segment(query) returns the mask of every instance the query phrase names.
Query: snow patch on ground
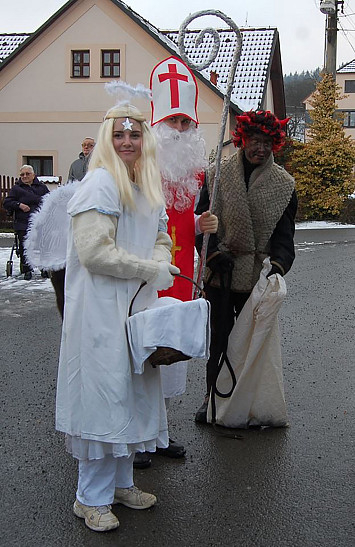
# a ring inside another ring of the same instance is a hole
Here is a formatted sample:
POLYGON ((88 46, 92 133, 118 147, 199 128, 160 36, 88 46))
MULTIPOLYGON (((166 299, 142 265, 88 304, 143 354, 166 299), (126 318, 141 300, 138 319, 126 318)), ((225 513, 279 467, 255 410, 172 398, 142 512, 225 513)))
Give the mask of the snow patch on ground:
POLYGON ((333 228, 331 229, 338 228, 355 228, 355 225, 351 224, 344 224, 336 222, 328 221, 303 221, 305 222, 300 222, 296 223, 296 230, 308 229, 326 229, 333 228))
POLYGON ((32 291, 39 290, 43 291, 54 292, 50 279, 41 277, 40 271, 37 268, 33 273, 32 279, 28 282, 23 279, 24 275, 20 273, 20 261, 14 252, 12 259, 13 260, 12 277, 6 277, 6 269, 7 261, 10 259, 11 247, 8 248, 0 248, 0 290, 10 290, 14 289, 19 290, 27 290, 32 291))

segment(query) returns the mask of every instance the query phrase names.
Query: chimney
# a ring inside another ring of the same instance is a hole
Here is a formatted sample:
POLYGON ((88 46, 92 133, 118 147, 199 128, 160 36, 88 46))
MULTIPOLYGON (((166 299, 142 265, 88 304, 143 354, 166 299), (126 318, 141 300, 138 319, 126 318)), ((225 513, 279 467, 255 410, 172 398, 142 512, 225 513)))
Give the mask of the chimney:
POLYGON ((210 80, 212 84, 217 85, 218 76, 219 76, 217 72, 215 71, 210 71, 210 80))

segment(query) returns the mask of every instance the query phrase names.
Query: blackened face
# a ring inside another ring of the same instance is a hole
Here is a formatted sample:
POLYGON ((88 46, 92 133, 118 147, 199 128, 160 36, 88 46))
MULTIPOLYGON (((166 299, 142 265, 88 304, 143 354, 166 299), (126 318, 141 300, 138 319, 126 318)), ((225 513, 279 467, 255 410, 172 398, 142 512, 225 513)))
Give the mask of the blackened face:
POLYGON ((245 144, 243 148, 245 153, 246 158, 253 166, 262 165, 266 162, 270 155, 272 151, 273 139, 268 135, 259 133, 248 137, 245 140, 245 144))

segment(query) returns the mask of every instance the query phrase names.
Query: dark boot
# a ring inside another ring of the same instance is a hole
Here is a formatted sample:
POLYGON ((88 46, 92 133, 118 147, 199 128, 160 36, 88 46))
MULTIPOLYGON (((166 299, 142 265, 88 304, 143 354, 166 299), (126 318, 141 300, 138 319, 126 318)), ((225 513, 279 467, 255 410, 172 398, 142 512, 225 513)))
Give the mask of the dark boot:
POLYGON ((207 411, 208 407, 209 397, 207 394, 203 403, 196 413, 195 418, 195 422, 200 423, 207 423, 207 411))
POLYGON ((156 448, 156 454, 167 457, 172 458, 183 458, 186 453, 186 451, 183 445, 169 438, 169 446, 166 448, 156 448))
POLYGON ((150 453, 148 452, 137 452, 134 459, 133 466, 134 468, 141 469, 147 468, 151 466, 151 460, 150 453))

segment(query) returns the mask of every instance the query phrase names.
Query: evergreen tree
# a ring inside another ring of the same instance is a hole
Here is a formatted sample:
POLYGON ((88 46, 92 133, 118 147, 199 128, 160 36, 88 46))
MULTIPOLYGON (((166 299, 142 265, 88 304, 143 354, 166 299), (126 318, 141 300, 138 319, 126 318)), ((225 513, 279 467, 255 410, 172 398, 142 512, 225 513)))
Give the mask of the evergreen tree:
POLYGON ((287 127, 287 132, 289 137, 302 141, 304 141, 305 126, 305 106, 303 102, 315 89, 317 80, 319 80, 319 75, 320 69, 318 68, 311 72, 307 71, 302 71, 300 74, 296 72, 284 76, 284 82, 286 106, 286 112, 290 120, 287 127))
POLYGON ((320 69, 318 68, 311 72, 310 71, 299 73, 295 72, 294 74, 284 75, 284 82, 286 106, 287 110, 294 108, 299 108, 303 106, 303 101, 315 90, 317 81, 319 81, 320 75, 319 77, 320 69))
POLYGON ((340 91, 340 87, 334 82, 333 76, 327 73, 322 73, 321 79, 318 83, 315 91, 309 102, 313 109, 309 111, 311 120, 307 135, 307 140, 306 144, 296 143, 291 162, 291 169, 296 181, 301 210, 305 218, 324 218, 338 215, 342 205, 349 195, 354 192, 355 186, 353 174, 353 169, 355 162, 355 144, 350 137, 345 136, 342 117, 340 113, 336 113, 337 101, 343 98, 340 91))

